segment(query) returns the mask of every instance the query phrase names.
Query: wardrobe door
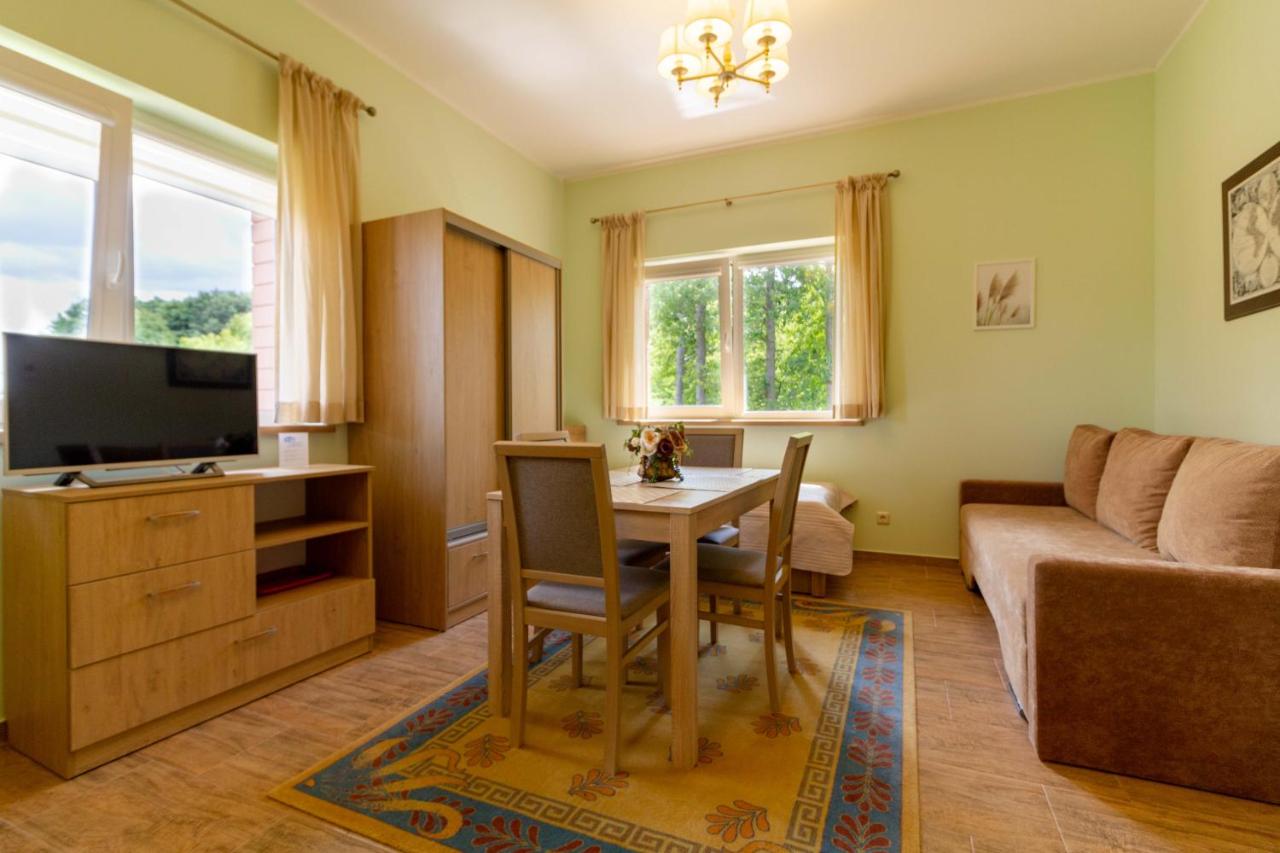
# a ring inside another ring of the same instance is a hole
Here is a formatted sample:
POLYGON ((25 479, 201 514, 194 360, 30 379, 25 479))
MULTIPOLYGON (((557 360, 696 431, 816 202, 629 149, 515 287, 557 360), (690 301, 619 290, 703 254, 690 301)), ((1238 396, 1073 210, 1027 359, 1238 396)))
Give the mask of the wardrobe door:
POLYGON ((445 501, 445 523, 450 539, 483 530, 486 518, 486 493, 498 488, 493 443, 504 438, 506 424, 505 397, 504 299, 505 253, 501 248, 451 227, 446 230, 444 306, 446 488, 445 501))
POLYGON ((508 373, 510 417, 509 432, 512 436, 527 432, 542 432, 561 429, 559 313, 559 270, 514 251, 508 251, 508 307, 509 355, 508 373))

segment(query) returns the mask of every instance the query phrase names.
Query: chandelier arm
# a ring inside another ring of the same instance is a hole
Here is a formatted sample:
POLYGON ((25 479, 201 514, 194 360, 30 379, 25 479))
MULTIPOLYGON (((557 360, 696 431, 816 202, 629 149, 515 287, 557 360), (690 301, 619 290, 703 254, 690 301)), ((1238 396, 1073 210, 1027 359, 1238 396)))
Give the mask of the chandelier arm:
POLYGON ((755 83, 769 89, 772 84, 768 81, 754 77, 735 72, 734 78, 755 83))
POLYGON ((760 51, 736 64, 740 67, 749 65, 759 59, 766 56, 769 52, 767 49, 761 49, 760 51))
POLYGON ((720 72, 727 70, 725 64, 715 52, 715 51, 708 48, 708 54, 716 63, 719 68, 720 72))
POLYGON ((681 78, 681 82, 684 83, 710 78, 718 78, 721 74, 718 72, 709 72, 697 75, 686 75, 681 78))

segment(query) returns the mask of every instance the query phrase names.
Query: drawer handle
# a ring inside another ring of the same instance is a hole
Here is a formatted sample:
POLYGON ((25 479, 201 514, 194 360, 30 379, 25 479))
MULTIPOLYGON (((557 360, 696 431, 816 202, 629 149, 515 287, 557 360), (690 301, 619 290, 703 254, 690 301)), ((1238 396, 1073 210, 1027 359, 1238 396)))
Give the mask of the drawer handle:
POLYGON ((467 563, 471 563, 481 559, 487 558, 487 551, 483 551, 473 555, 467 563))
POLYGON ((154 600, 164 596, 189 591, 199 590, 202 586, 202 581, 197 579, 169 588, 156 591, 147 592, 147 598, 154 600))
POLYGON ((187 518, 194 518, 201 515, 201 511, 197 509, 160 513, 147 516, 147 521, 153 523, 168 520, 187 518))
POLYGON ((236 640, 235 643, 240 644, 247 643, 252 641, 269 637, 276 635, 278 632, 277 626, 271 626, 261 631, 236 640))

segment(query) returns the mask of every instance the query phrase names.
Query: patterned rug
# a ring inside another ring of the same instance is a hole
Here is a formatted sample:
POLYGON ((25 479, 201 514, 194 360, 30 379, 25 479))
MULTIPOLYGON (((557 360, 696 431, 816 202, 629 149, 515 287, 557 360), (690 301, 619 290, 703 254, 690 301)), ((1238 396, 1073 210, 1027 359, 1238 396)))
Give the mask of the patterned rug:
POLYGON ((553 634, 543 661, 532 666, 525 748, 511 748, 507 721, 490 717, 484 669, 465 677, 417 709, 273 790, 271 797, 400 850, 467 850, 485 853, 644 851, 918 851, 915 721, 910 615, 801 598, 795 603, 796 651, 801 674, 787 677, 779 645, 783 712, 769 713, 760 632, 722 624, 717 646, 703 645, 699 663, 699 761, 694 770, 676 771, 669 764, 670 714, 656 688, 653 655, 639 659, 624 692, 620 772, 610 777, 600 770, 603 753, 603 641, 587 643, 584 688, 572 687, 567 636, 553 634))

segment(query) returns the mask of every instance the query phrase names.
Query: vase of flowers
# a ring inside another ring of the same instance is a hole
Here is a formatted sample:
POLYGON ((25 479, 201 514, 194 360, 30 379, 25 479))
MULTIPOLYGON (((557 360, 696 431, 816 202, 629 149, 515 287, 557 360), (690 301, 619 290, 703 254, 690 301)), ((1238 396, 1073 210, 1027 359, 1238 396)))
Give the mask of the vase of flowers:
POLYGON ((680 466, 683 457, 692 453, 685 440, 683 423, 677 423, 666 426, 642 425, 635 427, 624 445, 627 451, 639 457, 637 473, 645 482, 656 482, 674 479, 683 479, 680 466))

